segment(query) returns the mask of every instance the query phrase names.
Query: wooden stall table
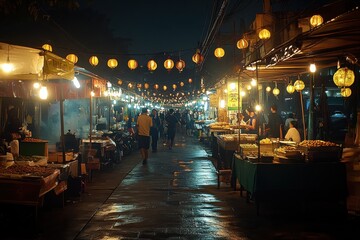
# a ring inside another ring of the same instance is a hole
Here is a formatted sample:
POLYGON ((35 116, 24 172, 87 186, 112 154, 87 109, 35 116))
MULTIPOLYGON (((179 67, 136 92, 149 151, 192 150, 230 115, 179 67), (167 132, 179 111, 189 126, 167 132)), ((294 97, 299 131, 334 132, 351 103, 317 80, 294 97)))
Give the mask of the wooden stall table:
POLYGON ((7 169, 0 169, 0 202, 5 203, 24 205, 33 206, 35 207, 35 220, 37 220, 38 207, 42 205, 45 194, 56 188, 58 184, 58 178, 60 171, 57 169, 49 169, 45 170, 45 167, 14 166, 9 168, 18 170, 21 169, 15 173, 9 173, 7 169), (36 170, 41 169, 46 171, 46 175, 42 176, 36 173, 31 173, 32 170, 38 171, 36 170), (22 169, 29 169, 30 173, 25 171, 21 173, 22 169))
POLYGON ((239 182, 242 188, 248 193, 246 197, 255 201, 257 208, 257 214, 259 214, 259 207, 261 202, 268 201, 275 201, 294 200, 302 202, 320 201, 337 203, 341 211, 346 212, 347 185, 346 172, 346 168, 345 164, 341 162, 297 163, 256 163, 244 160, 238 154, 234 154, 233 169, 233 173, 235 177, 239 182))

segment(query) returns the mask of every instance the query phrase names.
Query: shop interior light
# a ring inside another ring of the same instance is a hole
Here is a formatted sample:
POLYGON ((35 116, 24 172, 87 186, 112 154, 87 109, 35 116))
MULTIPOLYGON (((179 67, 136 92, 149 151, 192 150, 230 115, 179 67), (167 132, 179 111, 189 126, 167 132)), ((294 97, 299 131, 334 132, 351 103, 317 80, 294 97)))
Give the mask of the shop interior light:
POLYGON ((74 79, 72 81, 74 85, 76 88, 80 88, 80 83, 77 78, 78 77, 74 77, 74 79))
POLYGON ((39 89, 41 85, 39 82, 35 82, 33 85, 34 90, 35 89, 39 89))
POLYGON ((39 91, 39 95, 40 99, 43 99, 44 100, 48 98, 48 91, 46 86, 42 86, 39 91))
POLYGON ((253 78, 252 78, 251 82, 251 86, 254 86, 254 88, 257 84, 257 80, 253 78))
POLYGON ((8 45, 8 50, 7 59, 6 63, 3 63, 1 67, 3 71, 3 72, 8 73, 12 72, 14 70, 14 66, 10 61, 9 55, 10 45, 8 45))
POLYGON ((256 105, 255 108, 256 111, 259 112, 260 112, 262 108, 261 105, 256 105))
POLYGON ((271 91, 271 87, 269 86, 266 87, 266 92, 270 92, 271 91))

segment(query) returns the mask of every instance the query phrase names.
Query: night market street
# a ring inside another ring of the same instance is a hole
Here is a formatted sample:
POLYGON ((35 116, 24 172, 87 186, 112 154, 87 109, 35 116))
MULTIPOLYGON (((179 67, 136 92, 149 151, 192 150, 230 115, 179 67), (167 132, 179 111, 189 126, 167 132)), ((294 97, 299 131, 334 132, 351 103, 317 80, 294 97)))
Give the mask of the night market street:
POLYGON ((359 217, 350 214, 344 219, 338 218, 332 209, 307 206, 307 208, 292 203, 284 204, 263 204, 259 217, 257 217, 255 203, 247 203, 245 197, 240 197, 239 191, 235 191, 225 183, 221 183, 220 189, 217 188, 217 176, 208 147, 194 137, 190 137, 178 134, 175 147, 171 150, 159 145, 158 152, 150 154, 147 165, 143 165, 138 151, 134 152, 112 168, 95 172, 92 183, 88 183, 85 192, 79 198, 67 199, 65 207, 45 206, 39 212, 39 220, 37 230, 32 226, 31 208, 9 206, 16 209, 11 216, 1 215, 1 239, 137 239, 359 239, 359 217))

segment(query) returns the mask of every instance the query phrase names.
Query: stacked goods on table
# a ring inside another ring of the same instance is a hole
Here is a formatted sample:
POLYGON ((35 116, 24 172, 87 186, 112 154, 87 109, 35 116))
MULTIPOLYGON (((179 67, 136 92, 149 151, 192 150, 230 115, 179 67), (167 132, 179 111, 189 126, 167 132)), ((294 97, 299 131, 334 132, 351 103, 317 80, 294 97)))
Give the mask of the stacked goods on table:
POLYGON ((30 177, 39 178, 45 178, 55 173, 53 172, 59 172, 59 170, 51 168, 44 167, 38 166, 31 166, 15 164, 11 166, 6 168, 0 169, 0 177, 11 178, 26 178, 30 177))
POLYGON ((338 161, 341 159, 342 151, 342 146, 332 142, 320 140, 305 140, 299 143, 299 149, 303 151, 305 154, 309 162, 329 162, 338 161))
POLYGON ((300 151, 297 147, 293 146, 281 146, 283 147, 276 148, 274 151, 276 156, 280 162, 304 162, 305 160, 305 156, 302 151, 300 151))
POLYGON ((15 163, 19 165, 37 166, 46 166, 47 164, 47 157, 43 156, 25 156, 21 155, 16 159, 15 163))
POLYGON ((255 144, 247 143, 243 143, 245 144, 240 144, 240 155, 244 158, 250 156, 257 156, 258 152, 258 146, 255 144))
POLYGON ((213 122, 215 123, 211 123, 208 125, 210 129, 215 130, 230 130, 230 124, 226 122, 213 122))

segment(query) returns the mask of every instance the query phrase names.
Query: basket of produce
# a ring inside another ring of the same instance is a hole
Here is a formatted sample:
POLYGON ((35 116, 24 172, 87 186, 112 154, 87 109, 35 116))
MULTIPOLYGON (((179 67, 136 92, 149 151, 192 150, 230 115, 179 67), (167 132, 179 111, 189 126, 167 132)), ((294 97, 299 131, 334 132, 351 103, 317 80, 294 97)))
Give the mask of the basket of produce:
POLYGON ((301 149, 305 154, 309 162, 331 162, 338 161, 341 159, 342 151, 342 146, 332 142, 319 140, 303 140, 299 145, 299 149, 301 149))

